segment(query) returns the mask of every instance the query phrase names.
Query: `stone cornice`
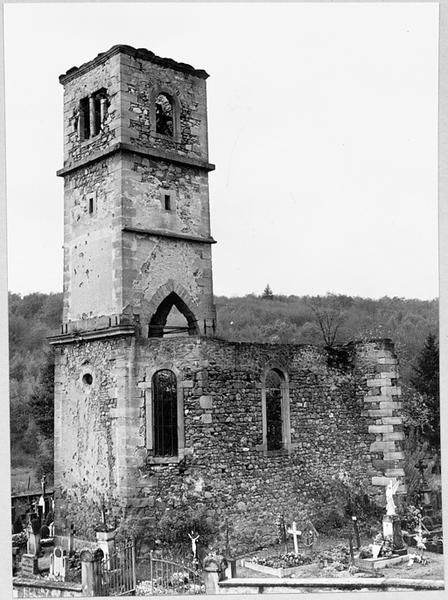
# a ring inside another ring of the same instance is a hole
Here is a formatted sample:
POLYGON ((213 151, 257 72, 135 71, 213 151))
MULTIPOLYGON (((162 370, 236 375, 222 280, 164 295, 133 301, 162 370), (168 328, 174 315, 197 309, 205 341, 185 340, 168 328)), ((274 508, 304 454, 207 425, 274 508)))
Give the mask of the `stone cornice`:
POLYGON ((84 341, 89 341, 109 338, 135 335, 137 329, 132 325, 119 325, 95 330, 79 331, 48 337, 48 342, 52 345, 62 345, 84 341))
POLYGON ((135 58, 145 60, 154 64, 160 65, 166 68, 186 73, 202 79, 207 79, 209 76, 205 70, 201 69, 196 69, 190 65, 185 63, 181 63, 169 58, 159 57, 149 50, 142 48, 137 49, 128 45, 115 45, 107 51, 103 53, 99 53, 94 59, 83 64, 79 67, 72 67, 66 73, 59 76, 59 82, 63 85, 82 75, 92 69, 104 63, 113 56, 120 53, 129 55, 135 58))
POLYGON ((132 233, 144 235, 165 237, 168 238, 184 240, 201 243, 208 244, 214 244, 218 242, 211 237, 205 238, 198 236, 191 235, 172 232, 162 231, 164 230, 150 229, 139 228, 128 226, 122 227, 122 231, 132 233))
POLYGON ((215 170, 215 165, 198 159, 181 156, 177 154, 168 152, 154 148, 143 149, 127 143, 117 142, 104 151, 95 153, 85 159, 70 163, 57 171, 57 175, 62 177, 80 168, 82 168, 90 164, 108 157, 118 152, 133 153, 143 157, 160 159, 179 164, 210 171, 215 170))

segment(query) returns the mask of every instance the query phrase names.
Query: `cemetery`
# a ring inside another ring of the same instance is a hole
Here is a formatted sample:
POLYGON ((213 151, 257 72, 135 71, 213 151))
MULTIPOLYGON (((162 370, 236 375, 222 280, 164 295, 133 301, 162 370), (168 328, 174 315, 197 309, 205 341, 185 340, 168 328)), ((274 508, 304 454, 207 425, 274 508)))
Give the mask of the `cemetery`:
MULTIPOLYGON (((387 488, 382 518, 364 523, 353 514, 347 517, 343 526, 320 534, 308 516, 288 524, 280 513, 276 521, 278 540, 274 545, 235 556, 228 544, 219 548, 219 540, 208 531, 201 532, 181 524, 171 541, 147 538, 145 524, 139 530, 115 529, 109 525, 107 511, 103 508, 101 521, 95 529, 96 542, 79 539, 73 527, 68 540, 55 537, 53 520, 52 506, 46 503, 44 481, 42 495, 33 507, 37 510, 26 514, 23 531, 13 534, 14 580, 14 597, 39 596, 50 593, 54 596, 164 595, 168 594, 243 593, 339 590, 392 590, 443 589, 443 543, 439 532, 438 543, 428 551, 427 545, 433 534, 424 524, 424 513, 431 513, 433 523, 437 523, 439 517, 430 504, 397 509, 394 499, 398 481, 391 479, 387 488), (377 524, 377 534, 372 524, 377 524)), ((422 501, 427 502, 430 498, 421 494, 422 501)))

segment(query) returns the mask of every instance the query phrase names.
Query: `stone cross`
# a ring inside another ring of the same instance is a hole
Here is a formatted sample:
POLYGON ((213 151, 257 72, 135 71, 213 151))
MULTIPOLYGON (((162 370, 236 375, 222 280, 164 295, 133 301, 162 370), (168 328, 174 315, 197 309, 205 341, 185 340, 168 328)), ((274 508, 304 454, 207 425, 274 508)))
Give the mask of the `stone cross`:
POLYGON ((292 526, 293 527, 289 529, 288 528, 287 533, 292 535, 293 537, 294 547, 294 551, 297 556, 299 554, 298 545, 298 538, 302 536, 302 531, 297 529, 297 526, 295 521, 293 521, 292 526))

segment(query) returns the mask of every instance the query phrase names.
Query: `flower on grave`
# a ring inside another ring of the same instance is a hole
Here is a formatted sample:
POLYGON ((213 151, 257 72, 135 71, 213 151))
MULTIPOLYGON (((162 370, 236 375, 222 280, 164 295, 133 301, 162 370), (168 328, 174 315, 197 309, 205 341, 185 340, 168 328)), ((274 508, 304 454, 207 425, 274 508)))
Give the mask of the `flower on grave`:
POLYGON ((382 533, 378 533, 375 537, 373 541, 373 544, 379 545, 383 543, 383 537, 382 533))
POLYGON ((427 538, 423 537, 423 533, 422 530, 418 530, 416 535, 414 536, 413 536, 417 543, 416 542, 416 547, 421 550, 425 550, 426 546, 427 538))
POLYGON ((171 581, 173 584, 188 583, 189 577, 189 576, 188 572, 184 571, 182 572, 174 572, 171 577, 171 581))
POLYGON ((393 540, 392 536, 386 536, 383 543, 382 547, 380 551, 380 556, 385 557, 390 557, 393 553, 393 540))
POLYGON ((27 542, 27 535, 25 531, 22 532, 17 534, 13 534, 12 537, 12 546, 14 547, 18 547, 26 544, 27 542))
POLYGON ((373 556, 371 546, 364 546, 363 548, 362 546, 359 552, 359 558, 363 559, 366 558, 372 558, 373 556))
POLYGON ((312 558, 308 556, 302 555, 297 555, 293 552, 289 552, 278 556, 264 557, 253 556, 250 561, 263 566, 267 566, 273 568, 289 568, 312 563, 312 558))
POLYGON ((411 567, 414 563, 418 563, 424 565, 428 564, 428 561, 423 555, 414 553, 409 555, 409 560, 407 564, 408 567, 411 567))
POLYGON ((416 546, 422 553, 426 548, 426 546, 427 538, 424 537, 423 532, 422 518, 420 516, 419 521, 419 523, 415 530, 417 534, 413 536, 416 542, 416 546))

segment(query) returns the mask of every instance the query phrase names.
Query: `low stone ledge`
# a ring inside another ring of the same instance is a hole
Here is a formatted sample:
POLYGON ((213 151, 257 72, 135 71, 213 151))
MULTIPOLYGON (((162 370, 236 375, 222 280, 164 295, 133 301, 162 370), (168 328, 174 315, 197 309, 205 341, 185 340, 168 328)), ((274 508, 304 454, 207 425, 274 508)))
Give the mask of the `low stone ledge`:
POLYGON ((56 581, 47 579, 38 579, 19 577, 15 577, 12 579, 13 587, 24 587, 43 588, 57 590, 61 590, 67 592, 77 592, 82 593, 82 584, 80 583, 56 581))
POLYGON ((296 578, 296 577, 285 579, 265 577, 267 578, 238 578, 225 580, 219 582, 219 587, 221 592, 234 593, 238 593, 238 588, 246 590, 252 588, 266 590, 266 588, 286 588, 293 592, 295 588, 324 589, 337 589, 356 590, 369 588, 369 590, 404 589, 412 589, 441 590, 445 589, 444 580, 431 580, 396 578, 387 578, 383 577, 379 578, 363 577, 341 578, 296 578))

